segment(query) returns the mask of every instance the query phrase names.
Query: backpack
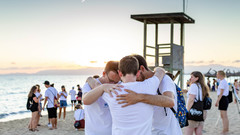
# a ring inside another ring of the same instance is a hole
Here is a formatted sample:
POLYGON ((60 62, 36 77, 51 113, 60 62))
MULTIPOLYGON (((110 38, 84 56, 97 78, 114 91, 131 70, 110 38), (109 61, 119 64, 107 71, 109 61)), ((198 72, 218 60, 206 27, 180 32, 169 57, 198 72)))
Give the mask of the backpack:
MULTIPOLYGON (((176 88, 177 100, 177 111, 174 110, 174 108, 170 108, 174 114, 178 121, 181 128, 186 127, 184 126, 188 126, 187 117, 187 111, 184 96, 183 98, 183 93, 181 89, 182 88, 179 88, 175 83, 176 88)), ((158 88, 158 95, 162 95, 159 90, 158 88)), ((164 106, 165 113, 167 117, 166 109, 164 106)))
POLYGON ((175 114, 175 116, 179 122, 180 127, 182 128, 186 126, 188 126, 187 117, 187 112, 188 112, 186 107, 185 100, 183 94, 183 93, 180 87, 179 87, 175 84, 176 85, 177 101, 177 112, 173 114, 175 114))
POLYGON ((27 102, 26 106, 27 110, 30 110, 33 104, 33 99, 29 97, 27 100, 27 102))

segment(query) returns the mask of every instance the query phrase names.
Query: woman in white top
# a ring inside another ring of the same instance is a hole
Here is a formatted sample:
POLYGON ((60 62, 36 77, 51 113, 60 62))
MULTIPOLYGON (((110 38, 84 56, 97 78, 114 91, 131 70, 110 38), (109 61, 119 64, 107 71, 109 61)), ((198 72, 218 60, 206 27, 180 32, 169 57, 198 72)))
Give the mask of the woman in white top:
MULTIPOLYGON (((190 79, 191 85, 188 91, 187 96, 187 110, 189 111, 195 102, 200 99, 200 101, 204 101, 202 100, 207 96, 209 96, 209 87, 206 85, 204 77, 202 73, 198 71, 196 71, 191 73, 191 77, 190 79)), ((202 120, 201 122, 192 120, 188 120, 189 126, 186 127, 186 135, 193 135, 194 131, 196 135, 202 135, 202 131, 204 122, 202 120)), ((203 115, 204 121, 206 118, 206 110, 203 111, 203 115)))
POLYGON ((41 92, 40 85, 36 84, 37 90, 35 94, 37 98, 38 98, 39 98, 39 102, 38 105, 38 111, 39 109, 37 120, 38 126, 42 126, 39 124, 40 116, 41 118, 42 105, 41 101, 45 100, 42 98, 42 96, 41 92), (40 99, 39 97, 41 96, 41 97, 40 99))
POLYGON ((62 107, 64 111, 63 119, 65 120, 66 113, 67 101, 66 102, 67 98, 67 93, 64 85, 62 86, 61 87, 62 91, 60 92, 59 93, 60 102, 59 115, 59 120, 61 117, 62 107))
POLYGON ((228 99, 229 90, 229 86, 226 80, 225 81, 225 76, 226 76, 225 72, 220 70, 220 71, 217 72, 217 77, 220 81, 217 91, 218 98, 215 105, 220 110, 220 114, 222 119, 223 126, 223 130, 222 133, 225 134, 229 131, 229 122, 227 114, 227 110, 229 102, 228 99))

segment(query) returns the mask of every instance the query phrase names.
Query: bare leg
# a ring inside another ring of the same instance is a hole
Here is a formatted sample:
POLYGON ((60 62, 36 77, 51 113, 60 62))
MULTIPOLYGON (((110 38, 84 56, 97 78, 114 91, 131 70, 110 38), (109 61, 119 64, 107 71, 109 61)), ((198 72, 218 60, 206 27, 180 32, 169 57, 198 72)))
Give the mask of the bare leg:
POLYGON ((61 118, 61 114, 62 108, 60 106, 59 111, 59 120, 61 118))
POLYGON ((62 108, 64 109, 64 114, 63 118, 65 121, 66 113, 66 107, 62 108))
POLYGON ((37 127, 37 123, 38 125, 37 121, 38 115, 38 111, 34 111, 36 112, 33 112, 32 125, 32 129, 36 129, 37 127))
POLYGON ((188 127, 185 128, 185 131, 186 135, 193 135, 194 129, 195 128, 192 128, 188 126, 188 127))
POLYGON ((195 134, 198 135, 202 135, 203 125, 198 126, 200 127, 195 128, 195 134))
POLYGON ((221 132, 226 133, 229 131, 229 119, 228 121, 227 111, 223 111, 221 110, 220 112, 222 120, 223 126, 223 131, 221 132))

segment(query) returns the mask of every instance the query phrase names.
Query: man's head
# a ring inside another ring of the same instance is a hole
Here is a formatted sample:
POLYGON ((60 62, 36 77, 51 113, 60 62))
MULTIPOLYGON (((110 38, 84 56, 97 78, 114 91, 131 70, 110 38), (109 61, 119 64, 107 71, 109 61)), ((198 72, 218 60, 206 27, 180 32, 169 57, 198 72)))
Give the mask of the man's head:
POLYGON ((46 88, 50 87, 50 82, 46 80, 43 84, 44 84, 46 88))
POLYGON ((135 76, 137 75, 139 66, 138 61, 134 56, 127 56, 123 57, 120 61, 119 68, 119 73, 120 77, 125 76, 128 74, 131 74, 135 76))
POLYGON ((138 54, 134 55, 131 56, 134 56, 138 61, 139 66, 138 70, 140 70, 140 74, 141 75, 137 76, 137 81, 144 81, 146 78, 146 74, 145 76, 146 72, 151 71, 149 69, 146 61, 145 58, 140 55, 136 55, 138 54))
POLYGON ((104 79, 104 83, 118 83, 120 80, 120 78, 118 74, 118 68, 119 62, 114 61, 110 61, 106 64, 103 74, 102 79, 104 79))

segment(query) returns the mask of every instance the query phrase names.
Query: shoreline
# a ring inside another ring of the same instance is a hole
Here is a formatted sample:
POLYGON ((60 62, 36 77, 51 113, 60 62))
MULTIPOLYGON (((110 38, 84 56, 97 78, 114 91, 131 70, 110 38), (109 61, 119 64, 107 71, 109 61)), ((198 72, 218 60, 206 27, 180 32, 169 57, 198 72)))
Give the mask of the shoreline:
MULTIPOLYGON (((63 134, 84 135, 84 131, 76 131, 74 127, 73 128, 74 118, 74 111, 67 111, 66 116, 66 120, 64 121, 58 119, 58 129, 54 130, 48 130, 47 123, 48 123, 47 116, 48 115, 42 115, 44 116, 40 118, 40 122, 41 126, 37 128, 40 130, 37 132, 32 132, 28 131, 27 126, 30 119, 31 118, 27 118, 15 120, 4 122, 0 122, 0 131, 1 135, 15 135, 24 134, 28 135, 35 134, 42 135, 63 134)), ((219 112, 217 107, 215 107, 215 103, 217 98, 217 93, 215 92, 210 92, 210 95, 212 99, 212 109, 207 111, 207 117, 204 123, 203 134, 206 135, 219 135, 222 129, 222 122, 220 116, 220 112, 219 112), (219 118, 219 120, 217 125, 216 127, 216 123, 219 118)), ((229 134, 227 135, 239 135, 240 133, 240 126, 238 126, 238 123, 240 123, 240 114, 239 114, 236 106, 237 106, 233 101, 229 106, 228 110, 229 126, 229 134)), ((184 135, 184 128, 182 128, 183 133, 184 135)))

